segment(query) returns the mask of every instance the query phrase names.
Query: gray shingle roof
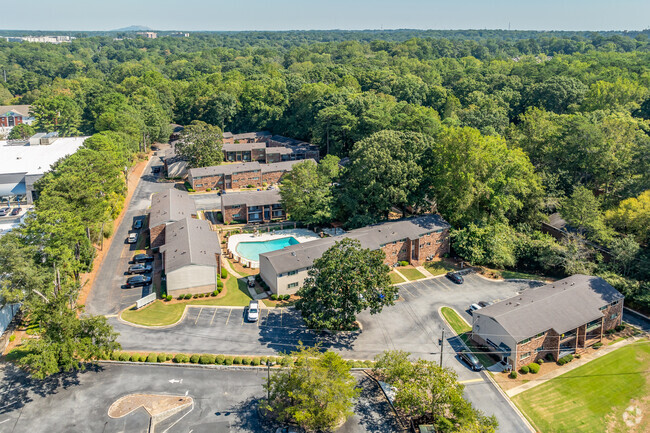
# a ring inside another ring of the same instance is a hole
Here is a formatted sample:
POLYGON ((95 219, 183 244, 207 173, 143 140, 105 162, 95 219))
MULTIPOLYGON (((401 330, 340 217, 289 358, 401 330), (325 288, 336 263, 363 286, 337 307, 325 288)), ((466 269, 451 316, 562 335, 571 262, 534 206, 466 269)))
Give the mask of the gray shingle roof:
POLYGON ((242 151, 249 151, 262 149, 266 149, 266 143, 262 142, 253 142, 251 143, 233 143, 235 144, 225 143, 223 145, 223 150, 227 152, 242 151))
POLYGON ((0 116, 4 116, 6 114, 10 112, 14 112, 20 114, 24 117, 28 117, 30 116, 29 112, 30 112, 31 105, 9 105, 5 106, 0 106, 0 116))
POLYGON ((601 278, 578 274, 541 287, 527 290, 521 294, 484 308, 473 313, 478 316, 491 317, 498 323, 514 338, 519 341, 549 330, 554 329, 558 334, 562 334, 594 320, 601 318, 604 314, 598 309, 614 301, 623 299, 623 295, 601 278))
MULTIPOLYGON (((265 173, 281 171, 291 171, 293 166, 298 163, 304 162, 306 160, 295 160, 291 161, 285 161, 274 163, 265 164, 261 164, 261 169, 262 173, 265 173)), ((315 162, 312 158, 310 160, 315 162)))
POLYGON ((220 252, 220 241, 217 233, 210 229, 210 225, 207 221, 195 219, 188 217, 168 225, 165 230, 165 245, 160 248, 160 252, 164 252, 165 268, 165 272, 168 273, 186 266, 191 265, 213 266, 217 268, 220 252))
POLYGON ((261 168, 259 162, 245 162, 247 163, 231 164, 224 164, 216 166, 193 168, 188 171, 192 178, 196 178, 208 176, 225 175, 231 175, 234 173, 240 172, 259 171, 261 168))
POLYGON ((222 194, 221 197, 222 206, 229 206, 246 204, 248 206, 260 206, 274 204, 278 204, 280 201, 280 195, 278 190, 267 190, 263 191, 241 192, 222 194))
POLYGON ((172 188, 166 191, 152 195, 151 203, 152 202, 149 212, 149 227, 155 227, 159 225, 181 220, 197 213, 194 200, 190 198, 187 193, 172 188))
POLYGON ((407 238, 417 239, 422 235, 439 230, 446 229, 451 226, 438 215, 426 215, 412 218, 387 222, 353 230, 345 234, 290 246, 283 249, 261 254, 259 255, 268 259, 277 274, 285 273, 290 271, 302 269, 312 266, 313 262, 335 243, 345 238, 359 239, 362 247, 374 250, 379 249, 382 245, 407 238))

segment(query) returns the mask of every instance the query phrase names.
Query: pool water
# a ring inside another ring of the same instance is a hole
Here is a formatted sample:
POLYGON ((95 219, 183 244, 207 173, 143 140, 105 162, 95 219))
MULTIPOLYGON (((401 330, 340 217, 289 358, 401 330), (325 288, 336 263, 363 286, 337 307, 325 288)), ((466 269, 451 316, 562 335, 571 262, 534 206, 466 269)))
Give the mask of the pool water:
POLYGON ((282 249, 288 246, 294 245, 300 243, 293 237, 285 237, 277 239, 265 241, 243 242, 239 242, 236 247, 236 252, 243 258, 254 261, 259 261, 259 254, 282 249))

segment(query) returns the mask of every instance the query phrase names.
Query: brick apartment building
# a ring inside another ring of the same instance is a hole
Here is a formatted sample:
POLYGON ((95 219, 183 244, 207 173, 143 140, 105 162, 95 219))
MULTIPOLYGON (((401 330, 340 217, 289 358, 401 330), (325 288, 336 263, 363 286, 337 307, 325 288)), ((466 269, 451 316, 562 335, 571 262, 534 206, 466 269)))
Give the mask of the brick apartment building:
POLYGON ((226 144, 247 143, 260 142, 264 142, 272 136, 271 132, 261 131, 256 132, 252 132, 239 134, 234 134, 231 132, 223 132, 223 143, 226 144))
POLYGON ((223 146, 224 160, 228 162, 247 162, 256 161, 262 163, 271 163, 287 161, 310 159, 319 160, 319 150, 318 146, 298 140, 281 136, 272 136, 268 133, 262 132, 254 132, 252 133, 232 135, 231 133, 224 133, 223 146))
POLYGON ((282 220, 286 219, 286 214, 280 202, 280 193, 276 190, 268 190, 264 191, 244 192, 224 194, 221 195, 221 209, 224 223, 229 223, 235 221, 247 223, 263 223, 278 220, 282 220))
POLYGON ((293 165, 302 161, 286 161, 278 163, 262 164, 256 162, 252 162, 236 164, 227 164, 216 166, 188 169, 188 181, 195 191, 205 191, 208 189, 220 191, 244 188, 250 186, 260 188, 265 183, 269 185, 278 183, 283 175, 292 169, 293 165))
POLYGON ((165 244, 166 238, 165 234, 167 226, 172 223, 190 217, 195 217, 197 213, 194 200, 185 192, 172 188, 170 189, 153 195, 151 199, 151 206, 149 210, 149 223, 150 245, 152 249, 160 247, 165 244))
POLYGON ((473 327, 472 338, 479 344, 499 353, 503 360, 516 370, 523 366, 544 358, 549 354, 556 360, 569 353, 580 353, 602 339, 603 333, 621 324, 624 300, 624 296, 601 278, 579 274, 536 288, 526 290, 521 294, 473 312, 473 327))
POLYGON ((417 266, 434 257, 440 257, 449 252, 449 224, 438 215, 424 215, 417 217, 382 223, 354 230, 344 234, 289 246, 283 249, 261 254, 259 260, 260 275, 275 294, 294 294, 302 285, 314 261, 338 241, 344 238, 359 239, 362 247, 374 250, 381 249, 385 254, 385 264, 392 266, 402 260, 417 266))

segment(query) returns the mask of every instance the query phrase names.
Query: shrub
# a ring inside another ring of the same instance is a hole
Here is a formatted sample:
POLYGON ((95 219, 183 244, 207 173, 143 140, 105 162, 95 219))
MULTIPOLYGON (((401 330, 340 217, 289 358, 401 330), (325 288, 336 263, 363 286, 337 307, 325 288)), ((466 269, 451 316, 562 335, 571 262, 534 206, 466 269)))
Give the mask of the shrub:
POLYGON ((271 295, 271 300, 275 301, 276 300, 278 299, 278 295, 274 294, 271 295))
POLYGON ((581 357, 581 355, 580 354, 576 354, 575 357, 576 359, 580 359, 581 357))
POLYGON ((170 301, 171 299, 171 297, 168 298, 167 296, 162 296, 162 299, 165 301, 170 301))
POLYGON ((242 360, 242 364, 245 365, 250 365, 251 361, 251 359, 247 357, 243 357, 242 360))
POLYGON ((208 354, 206 355, 201 355, 199 359, 199 363, 202 364, 214 364, 216 359, 215 355, 212 355, 208 354))
POLYGON ((622 324, 617 326, 616 325, 615 330, 617 332, 619 332, 625 329, 625 325, 622 324))
POLYGON ((221 277, 222 279, 226 279, 228 277, 228 273, 226 269, 224 268, 222 268, 221 271, 221 277))
POLYGON ((16 335, 12 334, 9 338, 9 342, 11 342, 15 341, 16 337, 16 335))
POLYGON ((609 336, 616 332, 615 329, 612 329, 605 331, 605 334, 609 336))
POLYGON ((603 343, 601 342, 598 342, 594 343, 592 347, 595 349, 597 349, 603 346, 603 343))
POLYGON ((195 299, 199 297, 199 294, 195 294, 194 293, 193 298, 195 298, 195 299))
POLYGON ((133 362, 139 362, 140 358, 141 357, 137 354, 134 354, 130 356, 130 361, 133 362))
POLYGON ((240 365, 242 362, 242 357, 238 356, 233 359, 233 363, 236 365, 240 365))
POLYGON ((408 266, 409 262, 408 264, 408 261, 400 261, 399 264, 401 266, 408 266))
POLYGON ((151 353, 147 356, 146 361, 147 362, 158 362, 158 355, 154 353, 151 353))
POLYGON ((540 365, 536 363, 532 363, 528 365, 528 366, 530 373, 535 374, 537 374, 538 373, 540 369, 540 365))
POLYGON ((225 360, 225 356, 223 355, 217 355, 215 360, 216 364, 223 365, 225 360))
POLYGON ((259 358, 256 357, 251 359, 251 365, 254 366, 259 366, 261 362, 260 363, 260 358, 259 358))
POLYGON ((191 363, 195 364, 199 362, 200 356, 198 354, 194 354, 192 355, 191 355, 190 359, 189 359, 191 363))
POLYGON ((223 288, 224 287, 219 287, 218 286, 217 291, 218 294, 222 292, 223 288))
POLYGON ((168 361, 173 359, 173 355, 171 354, 166 354, 166 360, 168 361))
POLYGON ((192 298, 192 295, 191 294, 187 294, 183 297, 187 300, 188 300, 192 298))
POLYGON ((203 298, 204 296, 204 294, 198 294, 198 298, 203 298))
POLYGON ((143 355, 145 354, 141 355, 140 354, 139 362, 147 362, 147 355, 143 355))
POLYGON ((259 283, 262 282, 262 279, 260 274, 256 274, 255 277, 255 281, 259 283))
POLYGON ((226 358, 225 356, 224 364, 227 365, 232 365, 233 363, 233 357, 231 356, 227 356, 226 358))
POLYGON ((294 362, 293 358, 289 357, 283 357, 280 362, 280 363, 282 366, 283 367, 289 367, 293 365, 294 363, 294 362))
POLYGON ((185 299, 185 295, 184 294, 180 294, 182 295, 179 295, 177 299, 180 300, 181 300, 185 299))
POLYGON ((220 291, 216 290, 212 292, 211 296, 215 297, 216 296, 220 293, 218 292, 220 291))
POLYGON ((189 357, 187 355, 183 354, 176 354, 173 359, 174 362, 177 363, 186 363, 189 361, 189 357))
POLYGON ((364 360, 364 366, 368 368, 370 368, 374 367, 374 361, 370 360, 366 360, 365 362, 364 360))
POLYGON ((543 358, 540 359, 536 361, 536 363, 541 365, 542 364, 545 362, 543 358))
POLYGON ((157 358, 157 362, 162 363, 167 361, 167 355, 165 354, 158 354, 157 358))
POLYGON ((120 353, 119 358, 120 361, 129 361, 130 359, 130 355, 125 353, 120 353))
POLYGON ((516 379, 517 377, 517 372, 513 370, 513 371, 510 372, 509 377, 512 379, 516 379))
POLYGON ((122 355, 118 352, 112 352, 110 358, 110 359, 114 361, 119 361, 120 359, 120 355, 122 355))
POLYGON ((206 191, 209 192, 213 189, 211 188, 206 188, 206 191))
POLYGON ((520 368, 520 372, 523 374, 528 374, 529 372, 529 367, 527 366, 523 366, 520 368))
POLYGON ((567 361, 563 358, 559 358, 561 359, 558 359, 557 364, 561 366, 566 364, 567 361))
POLYGON ((224 285, 222 281, 220 279, 217 283, 217 287, 219 288, 223 288, 223 284, 224 285))

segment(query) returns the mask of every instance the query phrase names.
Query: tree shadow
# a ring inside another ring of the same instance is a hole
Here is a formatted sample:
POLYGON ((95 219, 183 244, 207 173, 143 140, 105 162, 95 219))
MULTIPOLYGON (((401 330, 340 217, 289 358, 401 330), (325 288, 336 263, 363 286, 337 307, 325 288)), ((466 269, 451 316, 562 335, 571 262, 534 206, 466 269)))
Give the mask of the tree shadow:
POLYGON ((355 416, 349 419, 340 430, 343 433, 350 431, 357 431, 356 425, 362 426, 364 431, 376 433, 389 433, 403 431, 402 427, 399 423, 391 407, 386 398, 375 381, 364 375, 358 380, 358 386, 361 390, 360 396, 354 409, 355 416))
POLYGON ((259 398, 255 397, 249 397, 247 400, 243 401, 228 409, 229 412, 235 415, 236 420, 235 424, 239 430, 237 431, 255 433, 265 431, 274 431, 277 425, 274 421, 264 418, 260 414, 258 410, 259 404, 259 398))
POLYGON ((94 364, 87 364, 85 370, 80 370, 67 373, 61 373, 53 375, 42 380, 31 378, 28 373, 12 364, 9 363, 4 366, 4 375, 0 389, 0 414, 6 414, 21 409, 33 400, 32 396, 46 397, 52 395, 57 394, 60 389, 66 389, 80 384, 80 376, 87 373, 97 373, 104 370, 102 366, 94 364))
POLYGON ((320 349, 324 351, 329 349, 336 350, 351 350, 361 331, 339 333, 321 332, 312 330, 306 327, 299 311, 293 308, 286 308, 281 313, 277 312, 270 313, 260 325, 259 339, 260 343, 279 352, 287 353, 296 350, 301 342, 304 346, 313 347, 318 345, 320 349))

